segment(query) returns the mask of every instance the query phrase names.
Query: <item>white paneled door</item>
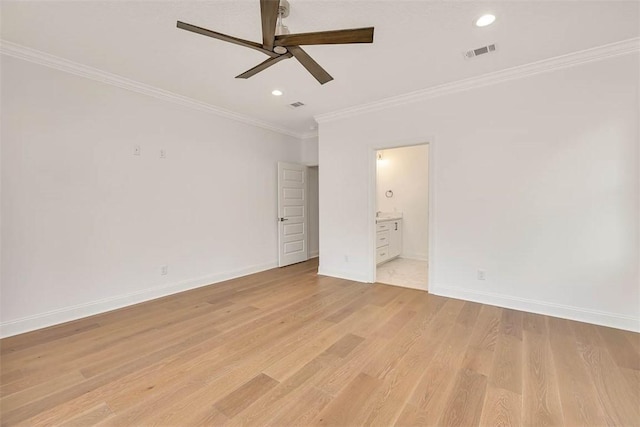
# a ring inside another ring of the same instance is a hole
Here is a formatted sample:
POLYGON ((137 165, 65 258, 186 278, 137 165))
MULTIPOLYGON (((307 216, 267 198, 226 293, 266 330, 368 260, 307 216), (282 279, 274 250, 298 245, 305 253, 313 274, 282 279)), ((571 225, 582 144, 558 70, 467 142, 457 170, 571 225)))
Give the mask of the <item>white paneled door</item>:
POLYGON ((308 234, 307 189, 307 167, 298 164, 278 162, 278 223, 279 265, 281 267, 303 261, 308 260, 308 234))

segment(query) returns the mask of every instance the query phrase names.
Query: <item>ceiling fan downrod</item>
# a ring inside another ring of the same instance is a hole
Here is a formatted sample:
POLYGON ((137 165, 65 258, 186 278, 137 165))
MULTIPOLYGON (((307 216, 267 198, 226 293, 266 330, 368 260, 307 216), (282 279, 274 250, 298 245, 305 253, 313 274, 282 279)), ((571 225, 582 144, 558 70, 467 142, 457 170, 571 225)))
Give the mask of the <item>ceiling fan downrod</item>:
POLYGON ((287 18, 289 16, 290 10, 290 5, 288 1, 289 0, 280 0, 278 11, 279 16, 283 18, 287 18))
MULTIPOLYGON (((286 35, 290 34, 288 27, 284 24, 283 19, 289 15, 290 10, 290 6, 287 0, 281 0, 279 6, 278 11, 278 15, 275 32, 275 36, 282 35, 286 35)), ((274 52, 278 54, 286 54, 288 51, 286 47, 282 46, 275 46, 273 49, 274 52)))

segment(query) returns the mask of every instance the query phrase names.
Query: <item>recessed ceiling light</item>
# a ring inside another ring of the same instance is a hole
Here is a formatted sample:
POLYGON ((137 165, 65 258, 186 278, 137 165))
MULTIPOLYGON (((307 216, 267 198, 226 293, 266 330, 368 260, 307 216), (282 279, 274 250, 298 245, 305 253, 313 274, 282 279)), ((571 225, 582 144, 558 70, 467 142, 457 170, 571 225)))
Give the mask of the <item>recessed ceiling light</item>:
POLYGON ((283 92, 279 90, 278 91, 277 89, 272 91, 272 95, 276 96, 280 96, 283 95, 283 92))
POLYGON ((495 21, 496 17, 494 15, 490 14, 485 14, 480 17, 475 21, 475 25, 479 27, 483 27, 487 26, 491 24, 495 21))

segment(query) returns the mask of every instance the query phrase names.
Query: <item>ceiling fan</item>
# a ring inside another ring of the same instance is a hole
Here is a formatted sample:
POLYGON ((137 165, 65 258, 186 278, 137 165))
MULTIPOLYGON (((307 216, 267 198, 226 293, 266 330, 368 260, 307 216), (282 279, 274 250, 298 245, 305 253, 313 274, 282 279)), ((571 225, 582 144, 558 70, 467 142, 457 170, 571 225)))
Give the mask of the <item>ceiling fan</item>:
POLYGON ((322 85, 334 79, 325 70, 302 49, 300 45, 372 43, 374 28, 372 27, 293 34, 289 34, 287 27, 283 24, 282 19, 288 16, 290 8, 287 0, 260 0, 260 4, 263 40, 261 44, 227 35, 179 21, 176 22, 178 28, 214 38, 260 51, 270 57, 263 62, 235 77, 246 79, 285 59, 295 57, 322 85))

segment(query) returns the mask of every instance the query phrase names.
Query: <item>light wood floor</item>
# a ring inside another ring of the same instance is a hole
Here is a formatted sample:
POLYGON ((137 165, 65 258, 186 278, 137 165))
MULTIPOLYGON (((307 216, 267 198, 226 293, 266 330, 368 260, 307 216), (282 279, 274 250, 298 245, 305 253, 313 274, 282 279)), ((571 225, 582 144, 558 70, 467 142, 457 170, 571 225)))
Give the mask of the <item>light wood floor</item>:
POLYGON ((2 425, 230 425, 463 425, 570 425, 640 425, 640 341, 639 334, 430 295, 423 292, 384 285, 368 285, 315 275, 316 265, 313 261, 281 269, 276 269, 51 328, 1 340, 1 397, 2 425))

